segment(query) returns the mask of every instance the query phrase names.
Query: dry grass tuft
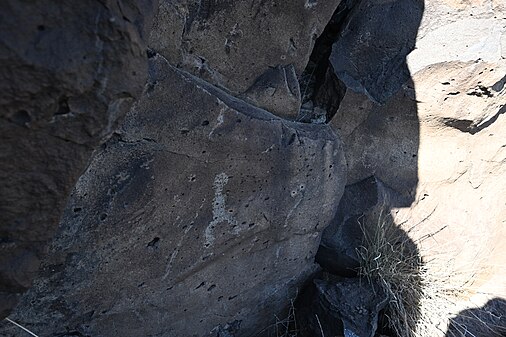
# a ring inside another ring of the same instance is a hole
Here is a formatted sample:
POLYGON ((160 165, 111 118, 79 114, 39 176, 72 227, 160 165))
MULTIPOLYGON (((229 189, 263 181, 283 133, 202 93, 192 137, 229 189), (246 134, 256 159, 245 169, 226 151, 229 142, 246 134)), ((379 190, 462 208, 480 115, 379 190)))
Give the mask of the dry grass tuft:
MULTIPOLYGON (((374 280, 379 283, 390 298, 386 308, 385 313, 389 328, 399 337, 431 337, 444 336, 448 326, 449 320, 457 314, 456 302, 467 296, 468 282, 462 280, 441 257, 435 257, 429 261, 424 261, 420 256, 416 243, 402 230, 395 223, 390 214, 384 211, 362 218, 361 225, 364 235, 364 242, 358 253, 361 261, 360 276, 370 281, 374 280)), ((425 240, 433 235, 428 235, 419 240, 425 240)))

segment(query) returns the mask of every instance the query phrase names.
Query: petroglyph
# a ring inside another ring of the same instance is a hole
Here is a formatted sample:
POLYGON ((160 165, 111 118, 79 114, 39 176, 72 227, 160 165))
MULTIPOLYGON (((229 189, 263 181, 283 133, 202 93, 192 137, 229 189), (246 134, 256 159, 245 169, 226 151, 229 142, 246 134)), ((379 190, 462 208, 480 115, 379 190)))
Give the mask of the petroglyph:
POLYGON ((214 231, 215 227, 220 223, 224 222, 228 222, 234 229, 234 234, 237 234, 239 230, 238 226, 238 222, 230 213, 226 211, 225 206, 226 200, 223 194, 223 188, 228 182, 229 177, 224 173, 219 173, 215 178, 213 186, 215 193, 213 204, 213 219, 208 225, 205 231, 205 242, 204 247, 209 248, 213 244, 215 240, 214 231))

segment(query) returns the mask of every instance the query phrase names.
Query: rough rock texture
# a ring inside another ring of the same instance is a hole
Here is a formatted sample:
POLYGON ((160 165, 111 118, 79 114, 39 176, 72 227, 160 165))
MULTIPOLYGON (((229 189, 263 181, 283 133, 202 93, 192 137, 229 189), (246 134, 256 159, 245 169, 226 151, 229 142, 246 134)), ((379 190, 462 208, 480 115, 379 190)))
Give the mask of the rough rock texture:
POLYGON ((4 317, 31 283, 47 242, 53 235, 69 194, 79 176, 85 168, 92 151, 109 136, 141 91, 147 75, 147 65, 144 40, 155 5, 153 0, 135 1, 83 1, 68 3, 57 1, 6 1, 0 3, 0 170, 0 318, 4 317))
POLYGON ((416 97, 405 58, 413 48, 424 7, 421 0, 399 1, 379 1, 367 0, 355 3, 341 29, 330 55, 331 68, 339 79, 346 87, 346 91, 336 111, 331 123, 343 138, 348 164, 348 184, 356 183, 374 175, 388 186, 404 196, 403 206, 408 206, 414 197, 417 183, 417 156, 419 132, 416 97), (380 105, 375 102, 384 103, 380 105))
POLYGON ((315 40, 320 35, 340 1, 314 1, 310 0, 298 1, 287 1, 281 0, 259 1, 250 0, 244 1, 182 0, 171 1, 161 0, 160 10, 151 33, 150 46, 169 60, 172 64, 177 65, 219 86, 224 87, 236 93, 243 93, 270 67, 293 65, 297 74, 301 74, 307 63, 315 40))
POLYGON ((348 165, 347 184, 357 183, 373 175, 404 197, 397 200, 396 206, 409 206, 415 196, 418 179, 419 124, 415 94, 415 90, 409 80, 386 104, 381 106, 372 102, 363 94, 358 94, 350 90, 346 93, 339 109, 331 122, 331 124, 340 135, 346 145, 345 149, 348 165))
MULTIPOLYGON (((65 212, 60 231, 44 264, 44 272, 12 316, 42 336, 82 334, 88 336, 212 336, 233 326, 235 336, 253 336, 269 325, 315 268, 314 259, 322 231, 334 214, 345 183, 345 163, 340 141, 328 126, 299 124, 284 120, 233 97, 201 80, 170 66, 162 56, 152 57, 149 80, 143 96, 128 115, 122 129, 96 153, 87 171, 80 179, 65 212)), ((9 337, 15 332, 5 327, 4 332, 9 337)))
POLYGON ((406 221, 405 226, 409 227, 423 221, 424 225, 420 227, 419 236, 435 232, 444 226, 448 226, 421 247, 421 251, 430 254, 444 253, 458 274, 461 269, 464 275, 471 275, 476 271, 473 290, 482 294, 477 296, 471 306, 480 306, 491 296, 506 296, 505 278, 501 268, 496 268, 506 263, 502 247, 505 239, 506 205, 502 195, 506 194, 505 174, 506 146, 504 135, 506 131, 506 89, 503 83, 506 73, 506 65, 503 59, 495 63, 475 62, 460 63, 456 62, 441 63, 419 71, 414 77, 418 100, 424 103, 419 104, 420 128, 419 167, 418 174, 419 180, 417 192, 413 205, 408 209, 401 209, 398 215, 399 222, 406 221))
POLYGON ((266 70, 248 90, 239 96, 256 106, 267 110, 279 116, 289 119, 296 119, 301 105, 301 96, 299 84, 295 70, 293 65, 283 67, 279 66, 266 70))
POLYGON ((455 273, 474 278, 473 293, 469 303, 462 303, 462 309, 479 307, 495 297, 506 297, 506 279, 503 266, 506 262, 504 251, 506 212, 506 202, 501 196, 506 195, 506 115, 506 45, 500 43, 506 34, 506 5, 500 1, 485 2, 473 1, 471 6, 459 1, 427 1, 427 11, 422 24, 422 33, 417 40, 417 50, 407 59, 410 69, 421 68, 412 76, 417 95, 420 122, 419 179, 417 195, 411 208, 399 210, 398 221, 407 221, 405 226, 412 226, 423 220, 418 236, 435 232, 443 226, 448 226, 421 246, 421 253, 427 255, 444 253, 455 273), (437 19, 444 16, 450 18, 446 23, 437 19), (478 35, 475 29, 483 29, 478 35))

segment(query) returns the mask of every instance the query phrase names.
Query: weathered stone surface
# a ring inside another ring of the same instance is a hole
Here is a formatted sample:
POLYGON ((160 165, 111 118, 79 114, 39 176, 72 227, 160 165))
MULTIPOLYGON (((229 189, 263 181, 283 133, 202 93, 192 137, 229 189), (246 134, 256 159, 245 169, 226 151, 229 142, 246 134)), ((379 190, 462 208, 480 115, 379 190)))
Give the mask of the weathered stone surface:
POLYGON ((502 84, 506 70, 504 60, 493 64, 482 62, 451 62, 434 65, 418 72, 414 77, 419 103, 420 129, 420 145, 418 153, 418 190, 411 207, 399 210, 397 218, 407 228, 423 223, 416 232, 411 232, 415 239, 436 232, 432 240, 425 240, 420 249, 423 256, 443 256, 455 274, 474 279, 471 290, 476 293, 471 303, 464 303, 464 308, 483 304, 492 296, 505 296, 506 287, 503 269, 497 267, 506 263, 502 247, 505 239, 506 204, 501 196, 506 194, 505 169, 506 155, 504 137, 506 126, 505 112, 506 100, 506 90, 502 84), (437 232, 444 226, 444 231, 437 232))
POLYGON ((293 65, 297 74, 301 74, 307 63, 315 40, 321 33, 341 0, 325 1, 286 1, 282 0, 262 1, 240 1, 184 0, 170 1, 166 0, 160 2, 160 10, 150 37, 150 46, 165 57, 173 64, 180 66, 218 86, 225 87, 236 93, 244 93, 270 67, 293 65))
POLYGON ((423 0, 412 0, 382 1, 366 0, 364 1, 357 1, 338 39, 334 45, 330 60, 334 71, 338 77, 349 89, 365 94, 372 100, 379 103, 384 103, 400 89, 401 85, 409 79, 410 75, 406 62, 406 57, 414 47, 416 34, 422 17, 424 6, 423 0))
POLYGON ((472 0, 469 5, 461 1, 427 1, 427 11, 422 22, 422 33, 418 36, 417 49, 407 58, 410 69, 420 69, 412 76, 417 95, 420 124, 419 171, 419 181, 417 194, 411 208, 399 210, 397 218, 407 228, 422 222, 419 231, 411 232, 415 238, 436 232, 442 227, 447 226, 420 246, 422 256, 444 256, 450 270, 464 279, 473 279, 469 303, 464 298, 460 304, 462 310, 484 305, 490 298, 506 297, 505 269, 500 267, 506 263, 504 251, 506 212, 506 202, 499 196, 506 195, 505 170, 506 157, 504 137, 506 130, 506 90, 505 86, 506 60, 503 55, 505 47, 498 42, 505 33, 504 19, 506 15, 505 3, 501 1, 484 2, 472 0))
POLYGON ((153 0, 135 1, 83 1, 68 3, 50 0, 33 2, 5 0, 0 5, 0 204, 0 318, 4 317, 31 283, 47 242, 53 235, 69 194, 79 176, 85 168, 92 151, 111 134, 134 100, 141 93, 146 77, 147 65, 144 40, 155 5, 153 0))
MULTIPOLYGON (((389 68, 388 58, 378 58, 385 66, 371 67, 364 73, 361 61, 372 55, 369 50, 358 56, 358 70, 346 68, 346 75, 353 74, 351 81, 337 71, 337 75, 350 88, 361 92, 347 91, 331 124, 343 138, 349 168, 348 183, 356 183, 369 176, 373 175, 406 198, 393 203, 395 220, 419 246, 420 253, 426 260, 434 258, 443 266, 451 279, 463 279, 471 292, 469 301, 463 296, 459 304, 464 313, 484 304, 492 298, 506 298, 506 279, 502 267, 506 262, 502 247, 505 239, 506 204, 501 196, 506 194, 505 175, 505 151, 506 73, 503 41, 506 29, 503 22, 506 14, 504 3, 500 1, 435 1, 428 0, 413 51, 407 57, 407 69, 411 70, 412 79, 405 81, 398 77, 389 75, 394 68, 389 68), (380 94, 389 93, 381 107, 374 102, 382 102, 369 91, 385 79, 397 81, 395 86, 385 85, 380 94), (384 78, 371 75, 374 69, 386 69, 384 78)), ((363 16, 354 21, 363 23, 364 27, 350 25, 354 31, 367 32, 370 28, 363 16)), ((338 55, 351 55, 356 50, 338 41, 343 48, 338 55)))
POLYGON ((414 85, 408 81, 401 88, 385 105, 380 106, 369 100, 367 96, 348 90, 339 109, 331 122, 332 127, 341 135, 344 143, 348 167, 348 184, 356 183, 372 176, 379 178, 387 187, 391 188, 403 196, 397 200, 396 206, 409 206, 415 196, 418 179, 418 165, 419 125, 414 85))
MULTIPOLYGON (((213 336, 228 332, 238 336, 253 336, 274 321, 274 315, 282 310, 315 267, 314 260, 321 232, 333 216, 344 187, 345 163, 341 145, 334 132, 325 125, 307 125, 286 121, 231 96, 199 79, 175 69, 158 55, 152 59, 149 79, 143 96, 130 112, 121 130, 96 153, 88 169, 80 179, 64 214, 61 229, 44 264, 44 272, 11 317, 43 336, 78 334, 96 336, 213 336)), ((13 332, 5 326, 3 333, 10 337, 13 332)))
POLYGON ((444 62, 455 61, 466 62, 480 59, 487 62, 493 62, 505 56, 506 46, 500 41, 504 38, 506 30, 504 23, 506 16, 506 3, 501 0, 484 1, 480 0, 425 0, 425 8, 423 17, 417 37, 416 48, 408 57, 408 65, 411 72, 413 74, 429 65, 444 62))
POLYGON ((493 297, 505 297, 506 285, 502 266, 506 263, 502 248, 505 238, 506 204, 501 196, 506 194, 504 141, 506 102, 504 46, 498 42, 504 35, 505 7, 501 2, 466 2, 448 1, 425 1, 426 8, 416 43, 416 49, 406 58, 409 69, 413 71, 412 79, 402 84, 399 91, 389 98, 383 106, 376 105, 367 95, 348 90, 331 125, 343 136, 349 168, 348 175, 349 183, 354 183, 370 175, 376 176, 389 187, 408 197, 407 202, 394 203, 395 219, 409 234, 420 246, 420 254, 425 258, 437 257, 452 273, 472 282, 470 303, 462 297, 462 309, 481 306, 493 297))
POLYGON ((416 96, 406 61, 406 57, 414 47, 417 31, 424 10, 423 2, 419 0, 401 1, 377 1, 367 0, 353 3, 352 10, 343 24, 330 56, 331 69, 341 82, 334 91, 342 97, 338 105, 332 104, 338 111, 332 111, 331 125, 343 137, 348 165, 348 184, 354 184, 372 176, 377 177, 388 187, 404 196, 397 201, 408 207, 416 194, 419 133, 416 96), (339 87, 344 84, 344 95, 339 87))

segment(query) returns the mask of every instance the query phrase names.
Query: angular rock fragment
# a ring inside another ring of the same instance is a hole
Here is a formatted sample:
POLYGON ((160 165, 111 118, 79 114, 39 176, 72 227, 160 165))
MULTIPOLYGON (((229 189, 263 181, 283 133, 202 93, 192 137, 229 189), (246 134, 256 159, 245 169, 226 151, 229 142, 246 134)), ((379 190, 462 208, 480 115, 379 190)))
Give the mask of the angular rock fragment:
POLYGON ((424 9, 424 0, 405 0, 383 1, 366 0, 358 2, 349 16, 340 36, 334 45, 330 59, 333 69, 340 80, 345 83, 348 88, 356 92, 366 94, 372 101, 383 104, 400 89, 401 85, 411 77, 406 62, 406 56, 413 50, 418 29, 424 9))
POLYGON ((395 199, 400 197, 393 191, 389 189, 378 179, 374 177, 370 177, 360 182, 346 186, 344 193, 335 216, 328 227, 324 230, 321 243, 316 256, 316 260, 322 267, 326 271, 335 275, 339 275, 348 277, 353 276, 357 276, 357 272, 360 265, 357 251, 364 243, 364 234, 361 224, 369 214, 383 208, 387 209, 389 205, 396 204, 395 199))

